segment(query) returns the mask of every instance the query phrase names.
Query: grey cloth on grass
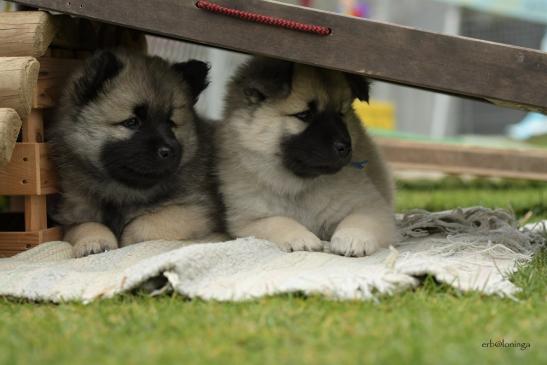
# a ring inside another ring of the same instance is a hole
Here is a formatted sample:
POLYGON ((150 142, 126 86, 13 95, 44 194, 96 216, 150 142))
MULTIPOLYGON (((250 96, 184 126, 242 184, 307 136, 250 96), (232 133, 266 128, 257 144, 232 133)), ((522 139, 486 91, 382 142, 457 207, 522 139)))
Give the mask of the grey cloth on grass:
POLYGON ((514 216, 505 210, 476 207, 435 213, 413 211, 397 217, 402 240, 388 249, 384 249, 371 256, 359 258, 342 257, 324 252, 282 252, 271 242, 249 237, 220 243, 193 244, 179 241, 149 241, 104 253, 77 259, 73 258, 72 247, 66 242, 50 242, 8 259, 0 259, 0 295, 42 301, 76 301, 87 302, 142 288, 154 294, 173 290, 183 296, 208 300, 237 301, 284 293, 318 294, 335 299, 374 299, 419 286, 421 277, 427 274, 462 291, 474 290, 487 294, 513 296, 519 289, 507 278, 522 263, 528 262, 536 251, 545 245, 544 224, 518 228, 514 216))

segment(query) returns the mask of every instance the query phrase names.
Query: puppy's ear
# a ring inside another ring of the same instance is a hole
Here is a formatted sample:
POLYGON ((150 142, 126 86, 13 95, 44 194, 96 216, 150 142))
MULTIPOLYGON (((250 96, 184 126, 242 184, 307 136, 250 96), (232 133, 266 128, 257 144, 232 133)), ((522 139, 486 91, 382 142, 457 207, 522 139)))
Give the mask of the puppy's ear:
POLYGON ((248 103, 252 105, 260 103, 267 99, 287 97, 291 92, 294 64, 290 62, 263 58, 255 58, 249 64, 245 65, 242 73, 243 77, 238 81, 241 87, 248 103))
POLYGON ((89 59, 85 63, 83 71, 80 77, 75 82, 73 99, 76 105, 83 106, 97 98, 97 97, 104 88, 106 82, 117 76, 123 68, 123 64, 117 56, 112 51, 104 50, 96 53, 89 59))
POLYGON ((370 81, 362 76, 351 74, 346 74, 346 78, 351 89, 353 96, 358 99, 362 101, 369 102, 370 81))
POLYGON ((210 67, 207 63, 201 61, 195 60, 191 60, 181 63, 175 63, 172 67, 183 79, 187 83, 189 87, 193 103, 196 103, 200 94, 209 84, 208 78, 208 74, 210 67))

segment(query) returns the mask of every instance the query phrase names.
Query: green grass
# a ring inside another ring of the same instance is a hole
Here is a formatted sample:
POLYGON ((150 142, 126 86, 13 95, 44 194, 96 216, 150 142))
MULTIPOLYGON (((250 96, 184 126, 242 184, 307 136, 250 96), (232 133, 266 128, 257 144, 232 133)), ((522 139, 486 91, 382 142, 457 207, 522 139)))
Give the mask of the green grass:
MULTIPOLYGON (((531 264, 522 267, 511 279, 524 290, 517 295, 518 301, 472 293, 462 294, 427 277, 420 288, 382 299, 378 302, 343 302, 329 301, 319 297, 282 296, 241 303, 223 303, 184 299, 178 296, 148 297, 129 295, 86 305, 76 304, 39 304, 0 299, 0 364, 59 364, 142 364, 146 363, 275 364, 307 363, 312 364, 399 363, 456 364, 464 363, 547 364, 547 253, 536 256, 531 264), (528 343, 532 346, 525 350, 514 348, 483 348, 482 343, 504 339, 506 343, 515 341, 528 343)), ((534 211, 537 218, 547 216, 543 199, 547 185, 521 182, 505 183, 475 182, 471 184, 453 180, 437 183, 420 182, 400 184, 398 207, 402 211, 414 208, 443 209, 479 204, 507 207, 509 203, 518 212, 534 211)))
POLYGON ((497 181, 482 179, 478 179, 467 181, 454 177, 449 177, 435 182, 427 181, 415 181, 409 182, 399 181, 397 185, 397 210, 403 212, 415 208, 420 208, 433 211, 480 205, 492 208, 505 208, 514 211, 517 217, 522 217, 530 211, 532 215, 532 220, 547 219, 547 183, 515 180, 501 180, 497 181))

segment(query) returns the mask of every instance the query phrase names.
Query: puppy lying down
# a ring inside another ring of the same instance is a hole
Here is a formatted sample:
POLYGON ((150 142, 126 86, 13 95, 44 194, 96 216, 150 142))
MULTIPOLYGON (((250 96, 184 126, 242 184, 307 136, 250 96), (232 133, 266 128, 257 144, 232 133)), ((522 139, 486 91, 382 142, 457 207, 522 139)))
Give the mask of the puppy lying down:
POLYGON ((352 110, 351 105, 355 98, 368 101, 370 84, 362 77, 276 60, 255 58, 240 68, 228 87, 225 114, 216 134, 218 149, 217 173, 220 181, 220 189, 226 208, 227 231, 234 237, 253 236, 273 241, 283 250, 323 250, 322 241, 330 241, 330 251, 341 255, 352 256, 369 255, 397 240, 393 208, 394 184, 381 155, 352 110))

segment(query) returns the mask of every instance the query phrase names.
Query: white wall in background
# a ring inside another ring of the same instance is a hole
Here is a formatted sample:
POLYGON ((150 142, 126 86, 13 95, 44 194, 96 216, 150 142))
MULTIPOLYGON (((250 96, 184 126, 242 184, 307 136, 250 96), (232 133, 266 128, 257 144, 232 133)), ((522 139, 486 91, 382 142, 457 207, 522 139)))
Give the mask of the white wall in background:
POLYGON ((236 69, 248 56, 238 53, 169 39, 152 36, 147 36, 149 54, 156 55, 165 58, 172 62, 178 62, 185 61, 189 59, 197 59, 209 63, 211 67, 209 75, 211 83, 200 97, 197 105, 197 109, 200 114, 208 118, 215 119, 220 119, 223 108, 223 101, 226 84, 236 69))

